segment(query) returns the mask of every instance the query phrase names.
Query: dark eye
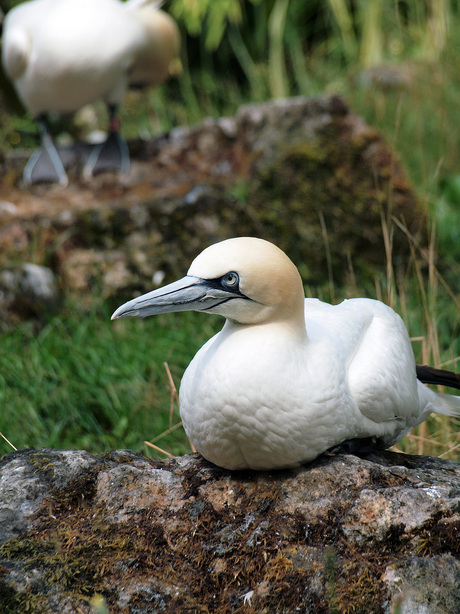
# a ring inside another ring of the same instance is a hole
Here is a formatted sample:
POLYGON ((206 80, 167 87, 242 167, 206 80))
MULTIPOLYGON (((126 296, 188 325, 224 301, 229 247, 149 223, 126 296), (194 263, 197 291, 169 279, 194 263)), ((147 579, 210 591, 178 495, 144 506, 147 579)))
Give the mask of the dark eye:
POLYGON ((237 273, 233 272, 229 272, 221 278, 221 282, 223 286, 233 289, 237 287, 239 282, 239 277, 237 273))

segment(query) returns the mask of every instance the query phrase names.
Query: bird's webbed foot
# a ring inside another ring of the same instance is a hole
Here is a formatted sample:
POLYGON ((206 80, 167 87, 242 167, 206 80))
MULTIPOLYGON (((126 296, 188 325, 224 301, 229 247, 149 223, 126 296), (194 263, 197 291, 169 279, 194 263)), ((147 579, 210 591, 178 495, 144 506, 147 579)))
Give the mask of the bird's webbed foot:
POLYGON ((45 131, 42 136, 42 144, 40 148, 34 151, 26 165, 23 175, 24 180, 26 184, 31 184, 45 182, 57 182, 64 186, 68 186, 68 179, 63 162, 49 134, 45 131))
POLYGON ((85 180, 89 180, 96 174, 111 170, 116 170, 125 173, 129 172, 130 163, 130 159, 128 147, 126 141, 122 138, 118 132, 111 132, 105 141, 94 146, 86 163, 83 169, 83 176, 85 180))
POLYGON ((328 449, 327 453, 332 455, 339 454, 351 454, 359 456, 369 454, 381 448, 378 441, 373 437, 367 437, 365 438, 354 438, 343 442, 328 449))

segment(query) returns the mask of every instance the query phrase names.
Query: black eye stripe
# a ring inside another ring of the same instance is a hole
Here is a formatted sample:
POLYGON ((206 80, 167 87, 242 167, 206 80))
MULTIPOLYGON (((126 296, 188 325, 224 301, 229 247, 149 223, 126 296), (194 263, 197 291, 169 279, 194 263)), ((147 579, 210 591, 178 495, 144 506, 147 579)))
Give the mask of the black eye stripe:
MULTIPOLYGON (((239 289, 239 281, 234 285, 223 284, 223 280, 229 273, 221 277, 210 279, 206 279, 202 282, 209 287, 221 290, 223 289, 230 293, 231 293, 239 297, 247 299, 247 298, 239 289)), ((236 273, 230 272, 232 273, 238 277, 236 273)))

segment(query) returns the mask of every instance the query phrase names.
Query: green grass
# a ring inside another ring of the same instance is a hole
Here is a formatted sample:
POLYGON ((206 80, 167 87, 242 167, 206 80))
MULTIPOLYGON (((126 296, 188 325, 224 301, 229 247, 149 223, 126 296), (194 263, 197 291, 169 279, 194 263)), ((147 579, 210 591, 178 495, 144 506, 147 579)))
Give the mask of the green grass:
MULTIPOLYGON (((162 316, 144 321, 130 320, 111 322, 109 313, 102 309, 83 313, 70 308, 51 320, 37 333, 27 324, 2 333, 0 360, 0 430, 15 447, 81 448, 96 452, 118 447, 144 451, 144 440, 150 440, 170 427, 171 394, 164 362, 168 363, 173 379, 178 384, 185 368, 197 350, 219 325, 219 318, 211 319, 190 313, 176 314, 166 319, 162 316)), ((191 451, 183 430, 179 429, 160 443, 178 454, 191 451)), ((11 449, 4 440, 0 440, 0 454, 11 449)), ((180 420, 176 406, 172 419, 174 424, 180 420)))

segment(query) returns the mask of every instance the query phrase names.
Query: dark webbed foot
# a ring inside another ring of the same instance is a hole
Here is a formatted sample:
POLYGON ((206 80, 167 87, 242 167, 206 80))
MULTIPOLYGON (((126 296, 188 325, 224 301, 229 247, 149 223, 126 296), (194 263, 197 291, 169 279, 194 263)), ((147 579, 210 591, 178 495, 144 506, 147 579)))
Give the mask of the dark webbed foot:
POLYGON ((117 114, 117 105, 113 104, 108 104, 109 122, 108 138, 104 142, 95 146, 92 151, 83 169, 83 176, 86 180, 90 180, 92 176, 98 173, 110 170, 118 170, 124 173, 129 172, 130 162, 130 158, 127 143, 119 133, 120 127, 120 121, 117 114))
POLYGON ((351 454, 359 456, 369 454, 383 448, 379 444, 378 440, 372 437, 368 437, 366 438, 356 438, 345 441, 328 449, 326 453, 333 454, 351 454))
POLYGON ((108 138, 104 142, 94 146, 86 163, 83 170, 83 176, 85 180, 89 180, 96 174, 110 170, 118 170, 124 173, 129 172, 130 163, 130 159, 128 147, 125 140, 120 136, 118 132, 114 132, 109 134, 108 138))
POLYGON ((38 121, 40 127, 42 144, 40 149, 36 150, 28 161, 24 170, 23 177, 26 184, 30 184, 44 182, 58 182, 64 186, 68 186, 68 178, 65 170, 64 165, 48 131, 45 118, 39 118, 38 121))

